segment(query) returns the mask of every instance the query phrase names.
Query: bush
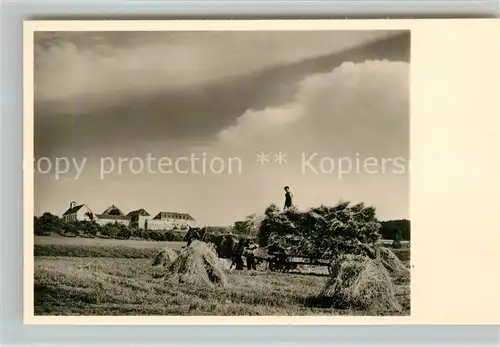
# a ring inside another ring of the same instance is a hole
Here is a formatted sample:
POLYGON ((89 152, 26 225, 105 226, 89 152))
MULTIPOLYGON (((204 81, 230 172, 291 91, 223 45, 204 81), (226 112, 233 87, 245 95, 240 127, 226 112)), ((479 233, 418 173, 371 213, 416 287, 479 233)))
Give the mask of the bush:
POLYGON ((185 232, 183 232, 179 230, 180 231, 170 231, 166 232, 166 241, 177 242, 182 242, 184 238, 185 232))
POLYGON ((130 239, 132 232, 128 227, 122 224, 118 224, 120 225, 117 225, 117 237, 120 239, 130 239))
POLYGON ((92 221, 79 221, 71 223, 74 224, 80 235, 83 235, 87 237, 95 237, 100 229, 98 224, 96 222, 92 221))
POLYGON ((120 224, 119 226, 117 222, 113 223, 109 223, 102 226, 100 232, 102 236, 110 238, 119 238, 120 231, 121 229, 120 224))

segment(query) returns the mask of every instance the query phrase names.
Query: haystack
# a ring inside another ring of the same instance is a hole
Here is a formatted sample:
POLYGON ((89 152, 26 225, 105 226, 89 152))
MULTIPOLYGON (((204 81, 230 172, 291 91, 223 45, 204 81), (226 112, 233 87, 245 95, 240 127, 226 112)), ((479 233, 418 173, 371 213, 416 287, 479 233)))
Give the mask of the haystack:
POLYGON ((165 280, 203 286, 227 286, 227 280, 222 263, 218 258, 214 247, 206 243, 195 240, 187 247, 182 250, 177 259, 168 265, 165 280))
POLYGON ((170 248, 164 248, 157 254, 153 260, 152 266, 165 266, 169 264, 175 260, 178 256, 178 253, 174 250, 170 248))
POLYGON ((385 268, 389 271, 390 275, 397 278, 406 277, 410 277, 410 271, 405 265, 396 255, 396 254, 386 247, 378 248, 377 256, 380 260, 385 268))
POLYGON ((380 261, 357 255, 343 255, 332 262, 332 276, 327 283, 319 295, 324 304, 341 309, 349 309, 362 310, 374 314, 378 314, 388 312, 401 311, 402 309, 395 295, 395 289, 389 274, 380 261))
POLYGON ((351 206, 349 202, 340 202, 334 206, 321 206, 304 211, 300 211, 295 208, 282 211, 275 205, 269 206, 265 212, 265 217, 261 222, 258 236, 260 246, 269 246, 273 249, 284 251, 289 254, 298 254, 317 259, 326 259, 339 254, 353 254, 364 255, 372 258, 376 258, 374 246, 380 239, 381 224, 376 216, 375 208, 359 203, 351 206))

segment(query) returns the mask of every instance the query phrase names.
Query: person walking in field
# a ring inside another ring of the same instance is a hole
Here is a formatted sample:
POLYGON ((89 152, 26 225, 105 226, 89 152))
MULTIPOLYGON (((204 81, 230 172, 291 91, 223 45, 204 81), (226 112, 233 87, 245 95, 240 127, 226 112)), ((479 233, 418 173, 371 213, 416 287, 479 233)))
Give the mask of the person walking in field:
POLYGON ((284 210, 288 209, 292 207, 292 203, 293 195, 290 191, 289 185, 284 187, 285 193, 285 199, 284 210))
POLYGON ((257 270, 256 265, 256 260, 254 252, 257 247, 257 245, 252 241, 248 239, 246 243, 244 254, 246 258, 247 266, 247 270, 257 270))

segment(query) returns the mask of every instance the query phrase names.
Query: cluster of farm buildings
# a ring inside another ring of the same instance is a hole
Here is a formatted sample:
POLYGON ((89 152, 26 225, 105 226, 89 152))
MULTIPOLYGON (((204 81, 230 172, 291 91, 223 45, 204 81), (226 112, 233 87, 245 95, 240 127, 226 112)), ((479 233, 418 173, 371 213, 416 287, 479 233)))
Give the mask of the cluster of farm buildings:
POLYGON ((136 228, 148 230, 186 230, 189 226, 196 227, 196 220, 188 213, 168 212, 159 212, 153 217, 143 208, 131 211, 127 215, 115 205, 110 206, 102 214, 94 214, 92 210, 85 204, 78 204, 75 202, 71 202, 69 207, 63 214, 63 219, 68 222, 77 221, 94 221, 101 225, 113 223, 117 223, 136 228))

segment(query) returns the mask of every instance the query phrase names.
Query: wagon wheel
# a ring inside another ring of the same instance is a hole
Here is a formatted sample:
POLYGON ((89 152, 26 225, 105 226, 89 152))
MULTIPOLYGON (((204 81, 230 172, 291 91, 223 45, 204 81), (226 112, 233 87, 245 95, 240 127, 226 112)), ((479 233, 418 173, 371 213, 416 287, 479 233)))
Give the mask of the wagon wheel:
POLYGON ((288 256, 284 256, 283 259, 283 272, 289 272, 296 269, 297 268, 297 264, 293 263, 288 256))
POLYGON ((277 264, 276 264, 274 259, 272 259, 268 261, 268 266, 269 270, 273 272, 276 271, 277 271, 277 264))
POLYGON ((269 268, 271 271, 286 272, 287 270, 288 264, 287 257, 284 255, 277 255, 279 256, 275 256, 270 260, 269 264, 269 268))
POLYGON ((281 271, 282 266, 281 265, 280 260, 277 256, 273 256, 272 258, 268 260, 268 267, 270 271, 274 272, 281 271))
POLYGON ((289 261, 289 257, 285 255, 282 255, 279 260, 280 260, 280 262, 281 272, 285 273, 289 271, 290 271, 291 266, 291 262, 289 261))
POLYGON ((292 264, 286 259, 285 259, 282 265, 282 272, 285 273, 289 272, 291 269, 292 264))

